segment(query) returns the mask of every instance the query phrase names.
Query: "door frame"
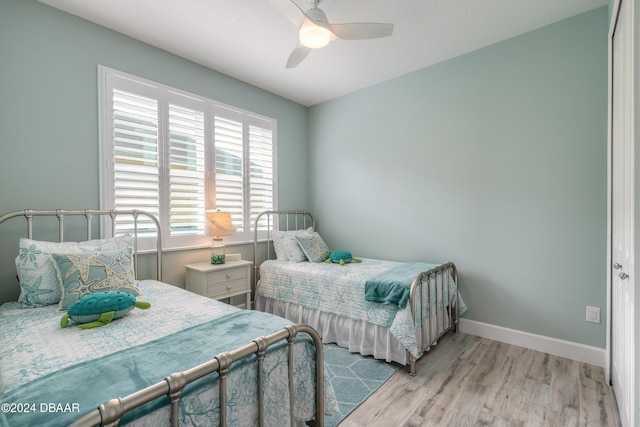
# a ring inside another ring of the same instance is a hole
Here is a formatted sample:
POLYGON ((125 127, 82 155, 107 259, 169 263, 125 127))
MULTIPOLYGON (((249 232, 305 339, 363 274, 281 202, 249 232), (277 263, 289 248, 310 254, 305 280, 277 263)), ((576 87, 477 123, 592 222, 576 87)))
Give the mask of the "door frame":
POLYGON ((607 309, 606 320, 605 369, 605 379, 607 384, 611 384, 611 366, 612 362, 611 345, 612 323, 612 228, 613 215, 612 217, 613 177, 613 158, 612 154, 613 132, 612 120, 613 106, 613 93, 612 89, 613 81, 613 35, 621 4, 621 0, 614 0, 613 7, 609 21, 608 38, 607 44, 608 48, 608 80, 607 84, 608 92, 607 99, 608 103, 607 110, 607 238, 606 271, 606 305, 607 309))
MULTIPOLYGON (((605 378, 608 384, 611 384, 612 354, 612 315, 613 303, 612 296, 613 276, 612 259, 613 189, 613 122, 613 93, 612 89, 613 79, 613 37, 619 17, 622 0, 614 0, 609 21, 608 42, 608 109, 607 132, 607 257, 606 273, 607 311, 606 319, 605 378)), ((633 28, 632 32, 633 54, 633 78, 634 83, 632 96, 634 132, 633 136, 635 148, 639 146, 638 141, 640 134, 640 55, 637 51, 640 46, 640 0, 625 0, 632 2, 632 18, 633 28)), ((636 271, 640 271, 640 251, 636 251, 635 241, 640 241, 640 194, 635 194, 633 220, 639 226, 634 226, 633 259, 636 271)), ((634 377, 632 381, 634 392, 634 402, 628 402, 632 407, 634 422, 640 421, 640 361, 634 361, 634 377)), ((636 189, 640 187, 640 150, 634 150, 634 175, 633 182, 636 189)), ((634 319, 638 320, 640 311, 640 293, 634 289, 634 319)), ((636 356, 640 355, 640 341, 637 328, 633 345, 636 356)))

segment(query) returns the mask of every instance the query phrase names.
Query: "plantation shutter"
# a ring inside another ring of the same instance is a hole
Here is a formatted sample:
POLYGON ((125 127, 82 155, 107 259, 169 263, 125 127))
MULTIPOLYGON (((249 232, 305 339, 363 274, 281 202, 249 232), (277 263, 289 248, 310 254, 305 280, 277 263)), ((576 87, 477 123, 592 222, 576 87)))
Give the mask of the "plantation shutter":
MULTIPOLYGON (((113 92, 113 185, 116 209, 137 209, 146 210, 158 216, 160 196, 159 188, 158 111, 158 100, 116 89, 113 92)), ((116 234, 133 232, 133 219, 119 217, 116 226, 116 234)))
POLYGON ((215 208, 224 211, 231 213, 232 221, 238 232, 243 232, 244 214, 243 204, 244 196, 244 143, 244 129, 241 112, 223 107, 215 108, 214 123, 215 171, 215 208))
MULTIPOLYGON (((164 235, 163 248, 201 247, 210 241, 205 234, 205 210, 214 208, 231 213, 232 220, 238 231, 224 239, 230 242, 246 242, 252 239, 252 227, 255 217, 264 210, 275 209, 275 150, 276 120, 146 80, 99 66, 100 122, 100 204, 102 209, 145 210, 157 216, 164 235)), ((118 215, 115 233, 120 234, 133 232, 133 219, 118 215)), ((155 227, 150 219, 147 226, 137 227, 140 235, 155 236, 155 227)), ((101 222, 103 236, 111 236, 110 224, 101 222)), ((144 244, 144 249, 154 248, 149 238, 144 244)))
POLYGON ((169 198, 170 236, 202 235, 204 228, 205 190, 205 112, 169 103, 169 198))
MULTIPOLYGON (((274 167, 273 135, 272 122, 258 117, 251 116, 248 124, 249 132, 249 188, 250 210, 250 223, 253 224, 257 216, 263 211, 273 209, 274 179, 273 173, 274 167)), ((266 223, 259 228, 259 230, 266 230, 266 223)))
POLYGON ((215 208, 231 213, 233 222, 238 228, 238 232, 249 231, 257 215, 264 210, 273 209, 274 203, 274 153, 273 149, 274 135, 272 120, 266 119, 230 107, 216 106, 214 120, 215 172, 215 208))

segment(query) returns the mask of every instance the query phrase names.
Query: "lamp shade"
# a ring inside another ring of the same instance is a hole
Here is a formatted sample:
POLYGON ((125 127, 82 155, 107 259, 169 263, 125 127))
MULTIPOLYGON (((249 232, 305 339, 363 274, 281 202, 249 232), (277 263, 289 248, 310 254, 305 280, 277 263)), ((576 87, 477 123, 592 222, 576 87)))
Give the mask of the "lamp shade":
POLYGON ((206 210, 206 216, 207 220, 205 226, 205 232, 207 236, 221 237, 222 236, 230 236, 236 231, 236 227, 232 224, 231 215, 229 212, 222 212, 219 210, 206 210))

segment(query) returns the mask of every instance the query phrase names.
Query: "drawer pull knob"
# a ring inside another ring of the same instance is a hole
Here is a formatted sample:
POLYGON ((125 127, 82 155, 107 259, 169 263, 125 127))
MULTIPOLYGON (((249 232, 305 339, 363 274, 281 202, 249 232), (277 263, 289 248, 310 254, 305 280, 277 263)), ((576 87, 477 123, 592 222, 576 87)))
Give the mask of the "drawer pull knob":
POLYGON ((231 285, 227 285, 227 291, 230 291, 231 289, 231 285))
POLYGON ((227 279, 230 279, 231 277, 231 273, 227 273, 226 276, 227 279))

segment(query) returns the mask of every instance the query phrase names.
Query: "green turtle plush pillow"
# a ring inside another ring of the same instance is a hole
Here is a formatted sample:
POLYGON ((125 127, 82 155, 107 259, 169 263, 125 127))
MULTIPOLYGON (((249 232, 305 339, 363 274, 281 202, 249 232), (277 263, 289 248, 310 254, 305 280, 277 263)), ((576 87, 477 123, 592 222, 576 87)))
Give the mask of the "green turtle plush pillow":
POLYGON ((331 263, 331 262, 338 263, 342 265, 346 263, 354 262, 358 263, 362 261, 361 259, 352 256, 351 252, 347 251, 333 251, 324 262, 331 263))
POLYGON ((60 319, 60 325, 63 329, 68 326, 68 320, 71 319, 81 328, 86 329, 93 328, 105 325, 116 319, 123 317, 131 310, 135 307, 145 309, 150 307, 149 303, 136 300, 135 296, 129 294, 124 292, 114 291, 108 291, 89 294, 77 299, 69 308, 66 314, 60 319))

